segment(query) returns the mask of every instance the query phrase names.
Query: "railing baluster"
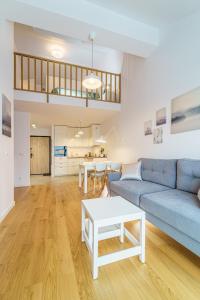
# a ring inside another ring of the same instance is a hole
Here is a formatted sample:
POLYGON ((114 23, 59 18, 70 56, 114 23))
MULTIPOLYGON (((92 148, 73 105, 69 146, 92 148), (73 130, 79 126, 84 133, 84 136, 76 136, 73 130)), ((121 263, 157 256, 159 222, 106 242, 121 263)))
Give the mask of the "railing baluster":
POLYGON ((64 82, 65 96, 67 95, 67 67, 65 63, 64 65, 64 82))
POLYGON ((119 75, 119 79, 118 82, 119 80, 118 86, 119 84, 119 101, 117 102, 121 103, 121 75, 119 75))
POLYGON ((21 54, 21 88, 23 91, 23 57, 21 54))
POLYGON ((61 93, 61 65, 59 62, 59 96, 61 93))
POLYGON ((14 88, 16 89, 17 88, 16 83, 16 53, 14 53, 14 88))
POLYGON ((82 88, 83 74, 83 69, 81 67, 81 99, 82 97, 82 88))
POLYGON ((55 62, 53 62, 53 93, 55 93, 55 62))
POLYGON ((36 58, 34 58, 34 91, 36 91, 36 77, 37 79, 36 70, 36 58))
POLYGON ((106 99, 104 100, 108 101, 107 96, 107 83, 108 79, 107 76, 107 72, 106 74, 106 90, 105 88, 106 94, 106 99))
POLYGON ((115 97, 115 102, 117 102, 116 88, 117 83, 116 76, 115 74, 115 95, 114 99, 115 97))
MULTIPOLYGON (((87 67, 86 70, 86 76, 88 76, 89 71, 87 67)), ((88 89, 86 89, 86 97, 88 100, 88 89)))
POLYGON ((41 74, 41 92, 43 92, 43 62, 44 61, 40 60, 40 64, 41 74))
POLYGON ((110 74, 110 100, 112 103, 112 74, 110 74))
POLYGON ((101 95, 100 100, 103 100, 103 73, 101 71, 101 83, 102 81, 101 88, 101 95))
POLYGON ((72 96, 72 65, 70 65, 70 96, 72 96))
POLYGON ((77 65, 76 68, 76 98, 78 94, 78 90, 77 92, 78 88, 78 78, 77 69, 77 65))
POLYGON ((28 56, 28 90, 30 90, 30 59, 28 56))
POLYGON ((49 93, 49 61, 47 61, 47 93, 49 93))

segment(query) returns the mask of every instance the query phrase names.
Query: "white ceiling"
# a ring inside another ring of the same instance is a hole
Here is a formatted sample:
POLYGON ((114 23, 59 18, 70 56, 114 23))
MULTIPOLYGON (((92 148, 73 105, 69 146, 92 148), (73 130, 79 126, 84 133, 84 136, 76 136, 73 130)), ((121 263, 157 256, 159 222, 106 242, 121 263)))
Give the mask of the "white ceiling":
POLYGON ((15 111, 28 112, 31 114, 31 123, 35 124, 40 128, 46 128, 51 126, 52 124, 63 125, 79 126, 79 123, 81 120, 82 126, 88 126, 92 124, 102 124, 104 121, 118 113, 110 110, 93 109, 89 108, 78 107, 62 105, 48 104, 20 101, 15 101, 15 111))
POLYGON ((133 19, 137 21, 147 23, 145 24, 161 27, 177 21, 195 12, 200 9, 200 0, 85 0, 92 4, 97 4, 97 5, 111 10, 125 16, 133 19))
POLYGON ((119 50, 119 51, 143 57, 148 57, 155 49, 159 44, 159 32, 158 28, 144 24, 105 8, 84 0, 50 0, 46 1, 36 0, 5 0, 0 10, 0 15, 9 20, 45 30, 84 41, 88 41, 88 36, 91 31, 95 31, 97 35, 95 42, 101 46, 119 50))

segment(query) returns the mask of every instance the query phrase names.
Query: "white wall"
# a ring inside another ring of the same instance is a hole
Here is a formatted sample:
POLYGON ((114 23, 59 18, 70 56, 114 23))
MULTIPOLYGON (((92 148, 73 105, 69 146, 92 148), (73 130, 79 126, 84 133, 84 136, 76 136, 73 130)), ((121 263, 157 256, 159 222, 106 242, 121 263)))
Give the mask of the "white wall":
MULTIPOLYGON (((33 128, 31 127, 30 131, 30 135, 33 136, 51 136, 51 128, 33 128)), ((29 124, 30 126, 30 123, 29 124)))
POLYGON ((13 24, 6 21, 2 19, 0 19, 0 69, 0 220, 2 220, 12 207, 14 204, 14 177, 13 175, 14 171, 14 167, 13 132, 13 39, 14 35, 13 30, 13 24), (11 102, 12 108, 12 137, 10 138, 2 135, 2 92, 8 97, 11 102))
POLYGON ((156 52, 149 58, 145 60, 127 54, 124 58, 122 81, 122 111, 114 118, 104 125, 104 129, 105 135, 108 141, 107 148, 111 158, 127 162, 132 161, 140 157, 165 158, 182 158, 184 157, 200 159, 200 130, 198 130, 171 135, 170 132, 170 121, 171 99, 195 88, 200 86, 200 17, 200 13, 185 19, 168 30, 163 37, 162 44, 156 52), (164 140, 163 144, 157 145, 153 144, 153 136, 144 136, 144 121, 153 120, 155 125, 155 111, 167 106, 167 125, 163 126, 164 132, 164 140))
POLYGON ((14 117, 14 126, 15 124, 14 131, 15 134, 14 139, 14 169, 15 167, 14 174, 14 181, 15 187, 28 186, 30 185, 30 115, 29 113, 21 112, 15 112, 14 117))

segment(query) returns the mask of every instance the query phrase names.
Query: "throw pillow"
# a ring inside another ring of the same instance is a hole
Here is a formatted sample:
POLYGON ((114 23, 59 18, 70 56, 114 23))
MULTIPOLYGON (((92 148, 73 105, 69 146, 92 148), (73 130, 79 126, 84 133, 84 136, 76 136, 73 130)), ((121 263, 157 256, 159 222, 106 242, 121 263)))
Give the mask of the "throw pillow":
POLYGON ((138 180, 142 180, 141 175, 141 161, 138 162, 129 164, 127 164, 123 165, 122 168, 122 175, 120 179, 121 180, 131 179, 138 180))

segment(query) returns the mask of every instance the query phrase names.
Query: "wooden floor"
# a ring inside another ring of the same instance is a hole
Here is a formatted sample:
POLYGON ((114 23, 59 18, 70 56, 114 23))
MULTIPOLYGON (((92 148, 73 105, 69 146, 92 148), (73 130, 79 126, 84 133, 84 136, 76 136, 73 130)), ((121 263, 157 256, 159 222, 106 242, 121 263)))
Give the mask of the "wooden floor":
MULTIPOLYGON (((174 299, 185 300, 200 299, 200 259, 153 226, 147 222, 146 253, 146 264, 141 264, 137 257, 111 264, 100 268, 99 279, 94 281, 91 276, 89 255, 85 245, 81 243, 80 200, 84 198, 82 193, 78 188, 78 178, 63 178, 55 181, 46 180, 46 183, 28 188, 21 188, 16 190, 16 205, 0 226, 0 299, 19 300, 29 299, 40 300, 71 300, 82 299, 99 300, 160 299, 174 299)), ((99 249, 100 253, 107 252, 114 250, 118 247, 128 247, 128 241, 122 246, 116 239, 101 241, 99 249)), ((138 235, 138 224, 129 224, 129 228, 138 235)), ((88 197, 95 197, 92 193, 88 197)))

